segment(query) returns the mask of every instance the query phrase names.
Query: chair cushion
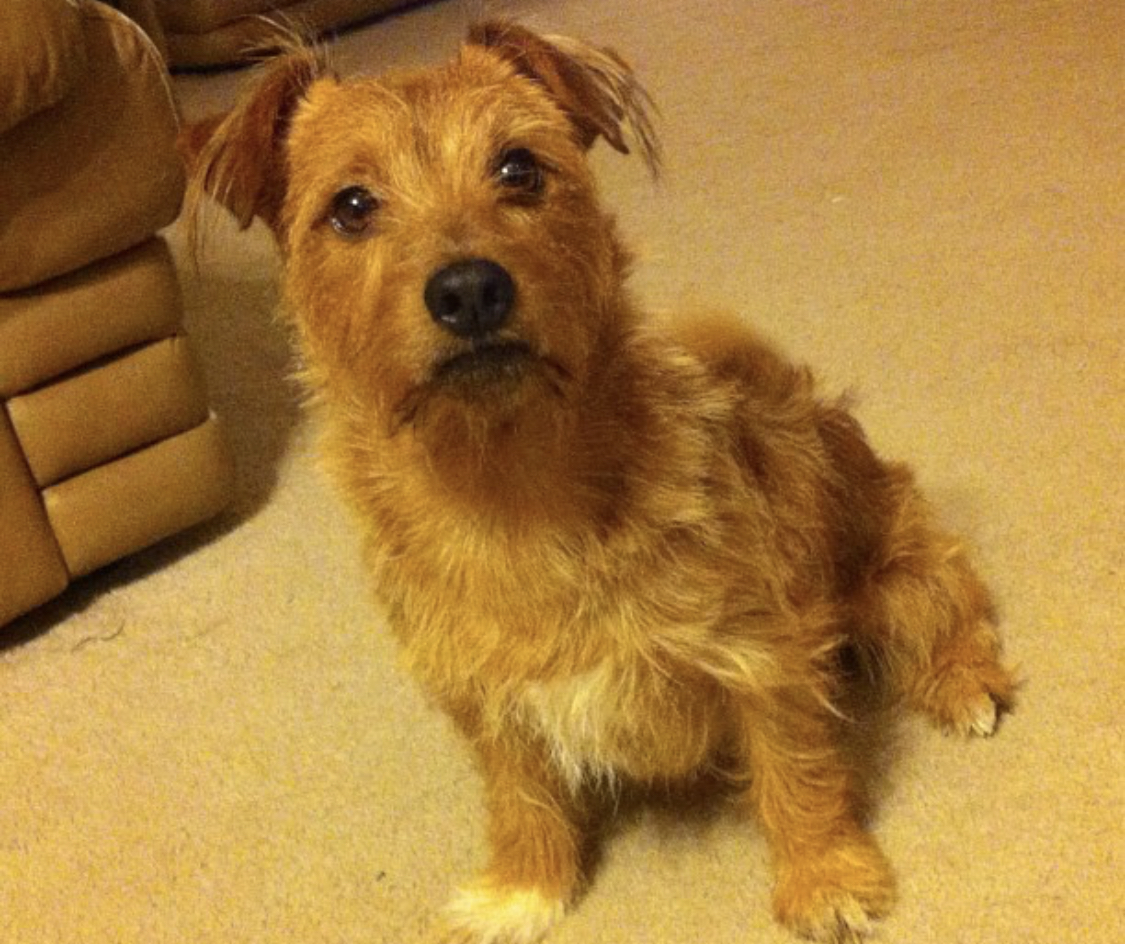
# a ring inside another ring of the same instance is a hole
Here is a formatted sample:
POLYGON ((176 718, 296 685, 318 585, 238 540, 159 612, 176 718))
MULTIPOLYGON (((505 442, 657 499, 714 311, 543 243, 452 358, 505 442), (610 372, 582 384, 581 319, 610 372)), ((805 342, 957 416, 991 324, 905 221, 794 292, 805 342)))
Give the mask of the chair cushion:
POLYGON ((19 292, 0 296, 0 401, 24 393, 94 361, 123 350, 169 336, 178 330, 181 318, 179 289, 172 257, 162 238, 152 238, 138 247, 68 275, 19 292))
POLYGON ((32 474, 40 488, 50 486, 63 479, 192 428, 207 420, 208 410, 202 378, 186 338, 174 336, 141 347, 7 402, 7 410, 32 474))
POLYGON ((29 474, 19 445, 4 410, 0 407, 0 523, 0 575, 0 625, 62 592, 69 582, 69 575, 41 501, 39 491, 29 474))
POLYGON ((218 421, 212 417, 196 428, 66 480, 43 491, 43 498, 54 533, 71 576, 79 577, 210 518, 226 507, 233 490, 233 471, 218 421))

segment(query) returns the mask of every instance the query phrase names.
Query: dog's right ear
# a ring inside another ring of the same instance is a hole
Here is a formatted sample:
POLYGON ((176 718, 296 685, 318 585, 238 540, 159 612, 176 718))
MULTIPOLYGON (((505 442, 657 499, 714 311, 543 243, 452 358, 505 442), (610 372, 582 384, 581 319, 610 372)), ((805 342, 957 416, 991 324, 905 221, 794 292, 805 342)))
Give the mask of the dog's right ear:
POLYGON ((562 36, 541 36, 513 22, 500 20, 479 22, 470 27, 468 39, 469 44, 487 48, 546 89, 570 119, 582 146, 588 149, 599 136, 621 154, 631 153, 626 137, 632 138, 653 177, 658 176, 661 162, 660 146, 651 117, 652 101, 629 65, 614 51, 562 36))
POLYGON ((269 60, 232 110, 187 126, 181 132, 177 144, 190 176, 185 206, 190 227, 194 227, 204 198, 209 195, 228 209, 245 230, 257 216, 279 235, 281 209, 287 187, 287 171, 284 144, 293 112, 313 82, 326 73, 323 59, 315 49, 303 46, 269 60))

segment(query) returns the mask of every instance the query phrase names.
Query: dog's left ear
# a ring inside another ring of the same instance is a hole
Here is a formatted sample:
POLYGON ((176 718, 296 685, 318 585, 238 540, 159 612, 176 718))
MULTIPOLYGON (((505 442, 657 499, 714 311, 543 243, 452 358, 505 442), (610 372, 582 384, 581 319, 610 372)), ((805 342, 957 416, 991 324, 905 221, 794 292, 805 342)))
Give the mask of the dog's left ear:
POLYGON ((492 21, 474 25, 469 31, 468 42, 494 51, 516 67, 519 72, 543 85, 572 121, 583 147, 590 148, 599 136, 621 153, 630 153, 626 135, 634 141, 651 173, 656 177, 660 167, 660 146, 651 119, 652 102, 628 64, 612 50, 593 46, 567 37, 541 36, 513 23, 492 21))

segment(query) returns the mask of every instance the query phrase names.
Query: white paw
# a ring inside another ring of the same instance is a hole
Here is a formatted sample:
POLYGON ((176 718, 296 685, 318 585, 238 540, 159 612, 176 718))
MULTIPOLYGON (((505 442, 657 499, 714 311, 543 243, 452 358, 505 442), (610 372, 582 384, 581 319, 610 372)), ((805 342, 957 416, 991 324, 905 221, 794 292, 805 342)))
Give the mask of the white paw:
POLYGON ((442 944, 537 944, 564 915, 565 905, 561 899, 550 897, 535 889, 499 888, 481 882, 461 890, 446 910, 442 944))
POLYGON ((968 729, 970 734, 982 737, 990 737, 995 733, 999 719, 997 704, 990 696, 984 696, 973 704, 970 710, 968 720, 968 729))

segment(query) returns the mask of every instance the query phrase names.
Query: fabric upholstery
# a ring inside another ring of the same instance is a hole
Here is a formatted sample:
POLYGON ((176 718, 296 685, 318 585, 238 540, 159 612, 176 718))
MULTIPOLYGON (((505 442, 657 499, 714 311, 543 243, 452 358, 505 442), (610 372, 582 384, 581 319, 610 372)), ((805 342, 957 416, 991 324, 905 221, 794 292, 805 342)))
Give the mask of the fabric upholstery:
POLYGON ((30 471, 39 487, 46 487, 126 453, 197 426, 208 418, 202 380, 187 339, 175 334, 13 399, 7 404, 11 422, 22 445, 30 471))
POLYGON ((18 7, 0 34, 0 88, 6 88, 0 130, 0 625, 53 597, 76 578, 218 513, 233 491, 233 473, 218 422, 211 414, 199 366, 182 327, 182 304, 174 261, 158 231, 176 218, 185 180, 175 146, 177 122, 164 62, 149 37, 128 17, 95 0, 8 0, 18 7))
POLYGON ((174 334, 180 321, 180 298, 176 274, 168 248, 162 239, 151 239, 130 250, 41 285, 10 294, 0 294, 0 397, 9 397, 120 350, 174 334), (103 312, 112 305, 113 317, 103 317, 103 312))
POLYGON ((0 573, 4 574, 0 586, 0 625, 62 592, 69 582, 69 576, 35 484, 23 459, 22 451, 4 411, 0 409, 0 523, 0 573))
POLYGON ((87 0, 78 5, 82 37, 77 48, 84 51, 87 66, 66 97, 51 108, 36 111, 0 138, 0 293, 30 286, 132 247, 177 217, 184 184, 182 166, 173 148, 177 128, 170 90, 161 62, 148 38, 125 17, 105 5, 87 0))
POLYGON ((82 576, 135 550, 152 544, 211 517, 226 504, 232 489, 231 472, 219 422, 211 417, 199 426, 66 480, 44 491, 43 497, 52 528, 72 578, 82 576))
POLYGON ((0 33, 0 109, 0 135, 31 115, 54 106, 72 89, 77 76, 85 71, 85 48, 81 40, 82 22, 77 6, 70 0, 6 0, 3 29, 0 33))

